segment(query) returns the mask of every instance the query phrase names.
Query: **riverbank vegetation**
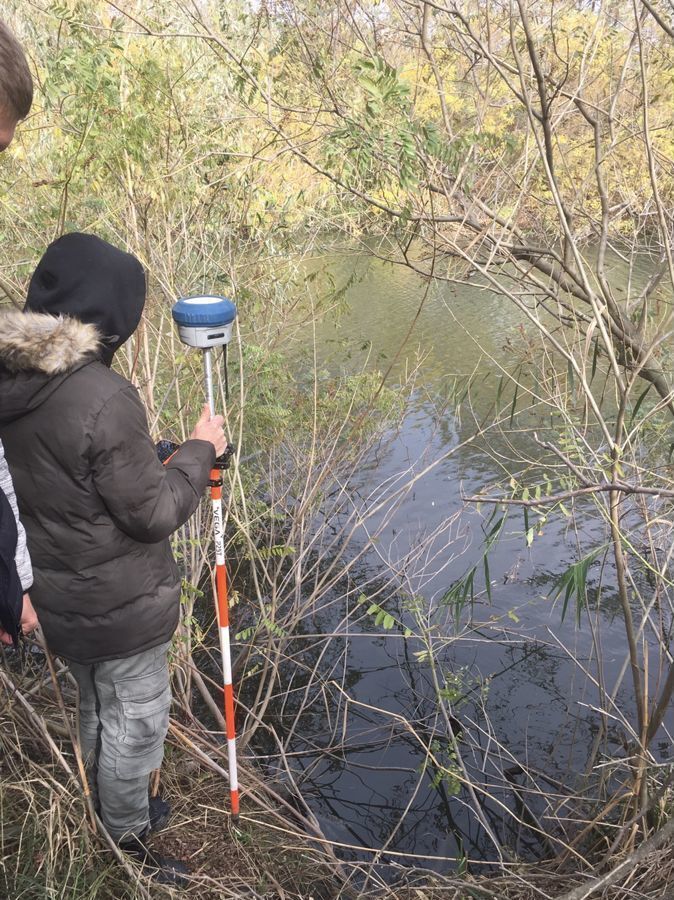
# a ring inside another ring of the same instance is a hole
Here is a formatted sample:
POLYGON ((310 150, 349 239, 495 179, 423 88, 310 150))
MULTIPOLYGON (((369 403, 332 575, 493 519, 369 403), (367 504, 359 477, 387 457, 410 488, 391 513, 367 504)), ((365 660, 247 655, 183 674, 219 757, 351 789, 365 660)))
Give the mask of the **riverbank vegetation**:
MULTIPOLYGON (((666 2, 464 2, 189 2, 181 0, 8 0, 4 13, 29 51, 37 81, 35 108, 0 164, 0 285, 7 303, 20 304, 32 268, 48 241, 67 230, 91 230, 137 253, 149 275, 149 302, 143 325, 117 363, 139 386, 156 436, 185 438, 201 399, 200 360, 177 342, 169 316, 175 297, 203 290, 235 295, 239 308, 238 338, 231 346, 227 425, 240 454, 228 477, 227 548, 232 578, 244 814, 238 831, 227 825, 217 656, 210 636, 208 514, 205 506, 175 539, 185 574, 184 614, 174 650, 175 709, 164 778, 185 800, 168 838, 194 865, 193 896, 376 896, 642 898, 667 896, 671 870, 671 766, 652 750, 656 741, 671 749, 668 716, 674 689, 672 646, 672 340, 674 267, 674 21, 666 2), (327 755, 341 753, 350 699, 344 633, 367 626, 398 637, 434 685, 433 731, 412 720, 394 721, 420 748, 420 774, 469 810, 489 849, 489 867, 468 852, 444 860, 451 875, 436 875, 429 857, 399 862, 387 836, 369 851, 326 838, 302 791, 293 757, 293 733, 320 717, 330 734, 327 755), (552 522, 563 523, 578 556, 550 590, 561 618, 591 632, 592 654, 572 662, 592 694, 593 740, 575 780, 554 784, 504 746, 488 717, 466 724, 461 712, 467 696, 487 697, 489 685, 445 665, 452 643, 472 628, 476 601, 488 603, 497 589, 488 564, 507 524, 529 549, 552 522), (471 372, 454 382, 441 413, 462 420, 461 438, 444 454, 404 468, 363 497, 353 478, 392 439, 415 387, 414 328, 432 292, 443 285, 477 287, 518 312, 509 344, 512 365, 497 367, 487 417, 471 372), (337 282, 321 264, 321 246, 328 237, 416 273, 425 286, 394 357, 345 372, 325 363, 314 336, 320 323, 342 316, 353 278, 337 282), (423 597, 423 586, 447 566, 439 548, 456 554, 461 512, 397 556, 379 540, 422 477, 469 443, 493 459, 492 475, 466 503, 483 514, 480 552, 437 602, 423 597), (609 680, 600 613, 610 603, 625 633, 619 677, 609 680), (507 838, 510 828, 536 836, 542 860, 535 868, 507 838), (510 824, 502 829, 486 811, 489 800, 510 824), (377 553, 377 573, 364 575, 360 562, 377 553), (475 769, 489 745, 489 779, 475 769), (516 432, 527 435, 528 451, 508 440, 516 432), (403 617, 389 602, 402 597, 403 617)), ((86 821, 69 734, 73 696, 67 677, 34 660, 22 675, 10 659, 3 671, 3 873, 9 897, 133 897, 164 890, 125 880, 124 870, 100 860, 101 838, 86 821)))

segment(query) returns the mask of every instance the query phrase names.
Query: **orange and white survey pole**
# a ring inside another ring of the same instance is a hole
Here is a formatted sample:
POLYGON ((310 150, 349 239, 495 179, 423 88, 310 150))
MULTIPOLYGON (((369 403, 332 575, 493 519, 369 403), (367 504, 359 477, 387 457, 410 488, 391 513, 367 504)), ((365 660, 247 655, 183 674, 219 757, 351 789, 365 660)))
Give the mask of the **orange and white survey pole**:
MULTIPOLYGON (((229 619, 228 589, 224 547, 224 523, 222 505, 223 472, 228 466, 234 450, 229 444, 222 456, 218 457, 210 474, 210 492, 212 508, 213 537, 215 548, 215 601, 221 651, 223 675, 223 700, 226 730, 232 818, 235 822, 239 814, 239 796, 237 770, 234 699, 233 690, 229 619)), ((225 348, 231 337, 234 320, 236 316, 236 305, 230 300, 220 296, 199 296, 180 299, 172 309, 173 320, 177 323, 181 340, 188 345, 202 349, 203 353, 205 390, 211 416, 215 416, 215 403, 213 386, 212 349, 221 345, 225 348)))

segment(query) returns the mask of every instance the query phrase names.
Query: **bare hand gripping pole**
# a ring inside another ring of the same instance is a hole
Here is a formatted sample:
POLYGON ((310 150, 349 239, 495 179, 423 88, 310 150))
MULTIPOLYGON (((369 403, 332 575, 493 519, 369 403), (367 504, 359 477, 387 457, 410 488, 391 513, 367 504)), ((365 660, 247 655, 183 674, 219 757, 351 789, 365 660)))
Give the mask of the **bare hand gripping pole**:
MULTIPOLYGON (((239 798, 237 774, 233 687, 229 629, 229 615, 227 577, 225 564, 222 501, 223 470, 228 468, 234 449, 229 444, 222 456, 218 457, 210 476, 211 497, 213 512, 213 531, 216 561, 216 604, 222 660, 224 689, 224 707, 226 727, 232 819, 237 820, 239 813, 239 798)), ((205 390, 211 416, 215 414, 211 351, 212 347, 226 346, 232 335, 233 323, 236 317, 236 305, 230 300, 220 296, 194 296, 180 299, 173 307, 172 316, 177 325, 181 341, 190 346, 203 350, 205 390)))

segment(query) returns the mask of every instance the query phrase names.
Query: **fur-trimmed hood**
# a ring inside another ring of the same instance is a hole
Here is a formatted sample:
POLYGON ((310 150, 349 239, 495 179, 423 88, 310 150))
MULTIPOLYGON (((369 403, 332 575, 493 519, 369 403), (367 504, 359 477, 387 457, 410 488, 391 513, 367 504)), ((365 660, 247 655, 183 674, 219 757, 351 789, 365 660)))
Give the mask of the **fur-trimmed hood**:
POLYGON ((50 244, 40 260, 30 281, 24 311, 0 313, 0 427, 29 415, 57 390, 62 383, 87 364, 98 359, 109 368, 115 352, 134 332, 140 320, 145 302, 146 285, 143 267, 136 258, 92 234, 70 233, 62 236, 50 244))
POLYGON ((79 363, 97 352, 100 341, 99 334, 94 326, 66 316, 55 317, 50 315, 12 310, 0 314, 0 366, 11 372, 35 371, 51 376, 68 372, 79 363))
POLYGON ((38 408, 74 371, 100 357, 100 336, 95 326, 83 323, 72 317, 9 310, 0 313, 0 426, 16 420, 38 408))

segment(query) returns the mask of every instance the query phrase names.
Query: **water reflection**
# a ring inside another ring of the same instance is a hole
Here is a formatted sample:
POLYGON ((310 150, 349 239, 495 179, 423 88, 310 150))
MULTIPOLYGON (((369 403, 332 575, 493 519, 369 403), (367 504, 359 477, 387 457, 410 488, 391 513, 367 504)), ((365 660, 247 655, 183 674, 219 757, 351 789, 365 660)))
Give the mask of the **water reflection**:
MULTIPOLYGON (((394 359, 393 380, 417 363, 420 372, 400 430, 386 438, 350 487, 365 509, 395 491, 401 473, 411 476, 441 459, 409 492, 391 515, 383 510, 368 519, 368 533, 378 532, 377 548, 348 576, 358 589, 336 586, 314 618, 316 629, 335 634, 319 659, 301 638, 289 652, 323 673, 287 746, 295 778, 329 838, 337 843, 344 858, 372 861, 386 878, 386 867, 404 865, 447 871, 469 857, 473 868, 499 858, 494 839, 518 858, 536 858, 559 849, 557 825, 567 799, 583 782, 589 749, 597 737, 602 688, 597 679, 597 634, 600 628, 604 679, 615 680, 624 662, 625 643, 608 566, 604 571, 600 604, 591 605, 582 628, 576 628, 573 611, 561 622, 561 604, 550 601, 551 585, 576 557, 578 532, 586 546, 600 546, 605 539, 602 526, 580 512, 574 522, 576 537, 562 519, 550 520, 527 548, 521 512, 513 511, 505 519, 502 538, 489 557, 490 594, 480 569, 472 619, 457 626, 441 603, 450 585, 482 561, 485 513, 462 501, 502 475, 515 454, 535 460, 541 452, 527 431, 494 431, 449 458, 445 454, 462 443, 493 404, 496 379, 512 362, 512 336, 521 333, 519 315, 510 304, 481 287, 432 287, 404 355, 399 352, 426 287, 413 272, 361 255, 325 257, 334 291, 347 282, 346 307, 336 324, 325 318, 318 331, 321 364, 333 370, 383 369, 394 359), (440 713, 423 641, 405 635, 405 628, 417 629, 408 598, 424 596, 430 630, 437 641, 436 673, 458 673, 466 688, 449 723, 440 713), (397 622, 387 635, 354 602, 361 590, 369 596, 386 595, 386 609, 397 622), (469 415, 457 416, 452 408, 455 380, 473 376, 469 415), (378 588, 377 581, 388 560, 405 569, 406 591, 395 592, 388 581, 378 588), (456 762, 457 750, 474 789, 468 790, 456 762)), ((626 739, 618 721, 606 721, 602 738, 606 751, 620 751, 626 739)), ((279 732, 295 717, 292 691, 276 713, 279 732)), ((615 696, 615 706, 628 721, 635 713, 627 688, 615 696)), ((302 699, 302 679, 294 673, 292 689, 302 699)), ((538 411, 530 420, 542 426, 538 411)))

